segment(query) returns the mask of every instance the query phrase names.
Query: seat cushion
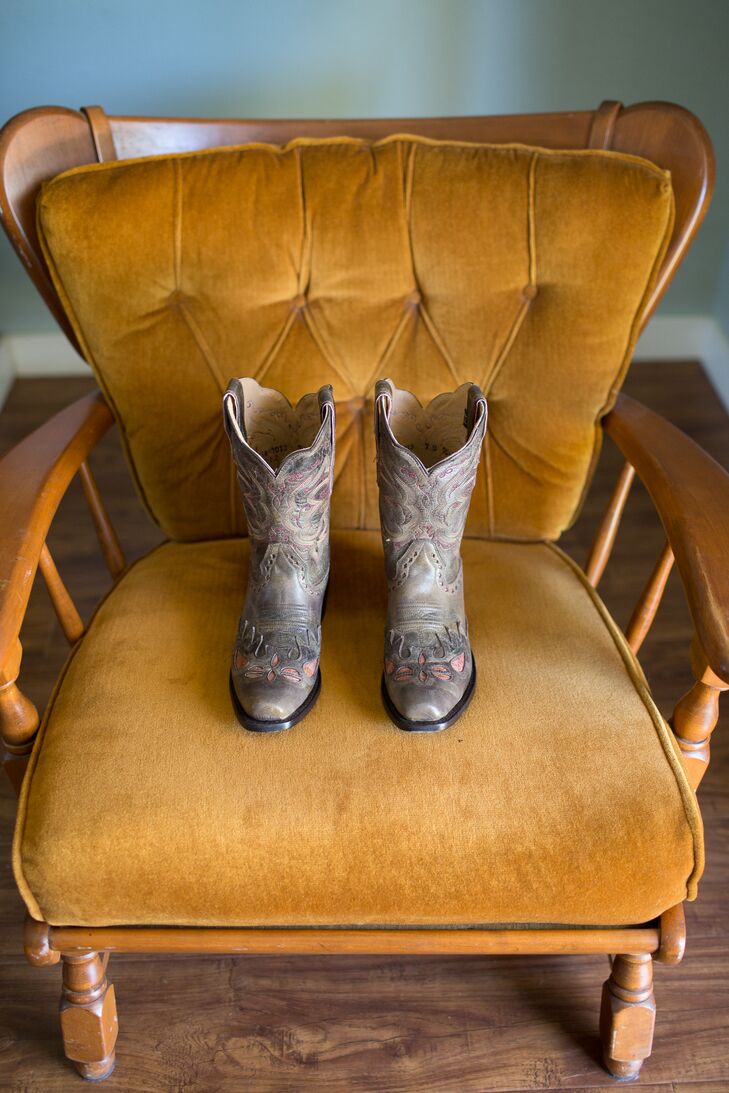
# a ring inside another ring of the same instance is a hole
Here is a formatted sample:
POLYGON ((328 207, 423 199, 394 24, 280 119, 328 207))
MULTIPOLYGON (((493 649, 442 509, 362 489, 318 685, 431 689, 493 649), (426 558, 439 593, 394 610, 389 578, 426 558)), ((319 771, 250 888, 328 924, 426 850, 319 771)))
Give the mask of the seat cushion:
POLYGON ((337 486, 332 507, 333 527, 379 529, 371 408, 373 382, 384 374, 425 401, 464 382, 478 382, 489 398, 490 418, 481 471, 469 515, 470 534, 484 537, 555 538, 576 516, 600 441, 599 417, 610 407, 628 366, 642 316, 672 233, 674 206, 669 173, 638 157, 602 150, 556 151, 516 145, 482 145, 401 135, 379 141, 303 138, 283 147, 258 144, 79 167, 47 183, 38 202, 39 232, 51 276, 89 362, 115 411, 140 490, 156 521, 176 541, 240 534, 245 525, 220 414, 221 395, 231 377, 247 374, 293 398, 332 382, 338 406, 337 486))
POLYGON ((21 796, 14 853, 16 877, 32 914, 55 924, 332 925, 452 925, 498 923, 624 924, 642 922, 694 893, 702 859, 700 819, 670 734, 650 698, 640 670, 599 599, 567 557, 552 545, 466 541, 463 546, 466 592, 478 677, 475 699, 460 721, 444 733, 417 735, 395 729, 382 710, 379 691, 385 597, 380 536, 369 532, 335 533, 329 603, 324 629, 321 698, 309 718, 283 734, 254 734, 239 727, 227 693, 229 656, 244 590, 248 548, 244 539, 163 545, 131 568, 103 603, 71 658, 50 705, 21 796))

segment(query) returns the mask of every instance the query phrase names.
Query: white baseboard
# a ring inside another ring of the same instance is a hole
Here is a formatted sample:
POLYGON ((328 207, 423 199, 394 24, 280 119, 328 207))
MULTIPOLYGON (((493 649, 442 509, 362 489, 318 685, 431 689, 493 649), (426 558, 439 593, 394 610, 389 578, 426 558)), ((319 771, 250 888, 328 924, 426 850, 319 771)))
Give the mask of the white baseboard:
POLYGON ((663 316, 652 319, 637 344, 634 356, 634 360, 661 359, 700 359, 725 407, 729 410, 729 344, 718 323, 711 316, 697 315, 693 316, 663 316))
MULTIPOLYGON (((729 409, 729 344, 717 322, 710 315, 690 316, 661 316, 653 319, 639 341, 635 353, 635 360, 658 359, 700 359, 725 406, 729 409)), ((3 403, 15 377, 27 377, 89 375, 89 368, 63 335, 57 334, 0 336, 0 408, 3 403)))
POLYGON ((65 336, 60 333, 34 335, 8 335, 0 340, 7 348, 14 366, 14 376, 21 377, 65 376, 74 375, 90 375, 90 370, 86 363, 72 347, 65 336))

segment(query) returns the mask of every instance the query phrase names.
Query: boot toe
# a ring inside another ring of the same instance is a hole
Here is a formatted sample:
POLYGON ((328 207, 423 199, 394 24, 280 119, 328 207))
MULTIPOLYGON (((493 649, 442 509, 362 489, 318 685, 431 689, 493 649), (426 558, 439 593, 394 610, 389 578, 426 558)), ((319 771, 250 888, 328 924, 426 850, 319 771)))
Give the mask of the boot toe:
POLYGON ((264 683, 251 681, 233 676, 233 688, 238 707, 236 711, 246 727, 255 729, 260 725, 262 731, 266 731, 266 726, 270 725, 271 729, 288 727, 292 723, 300 709, 310 697, 312 688, 303 689, 284 682, 264 683))
POLYGON ((394 710, 397 716, 393 718, 398 726, 412 731, 422 727, 421 731, 436 731, 447 727, 455 721, 465 709, 471 697, 475 674, 468 675, 461 685, 457 686, 440 683, 428 686, 424 686, 418 683, 400 683, 392 687, 385 680, 385 689, 391 708, 390 713, 392 718, 394 710))
POLYGON ((395 703, 397 708, 405 719, 413 722, 434 723, 446 719, 452 709, 458 703, 458 697, 451 692, 447 692, 442 688, 431 687, 425 690, 416 686, 405 687, 399 694, 395 703))

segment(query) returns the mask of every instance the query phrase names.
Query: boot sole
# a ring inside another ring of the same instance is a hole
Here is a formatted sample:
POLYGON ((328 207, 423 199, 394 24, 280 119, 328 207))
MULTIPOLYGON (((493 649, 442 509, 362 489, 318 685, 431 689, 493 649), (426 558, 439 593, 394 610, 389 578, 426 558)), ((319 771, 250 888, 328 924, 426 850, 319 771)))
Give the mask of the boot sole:
POLYGON ((393 704, 386 687, 384 672, 381 679, 381 694, 384 707, 389 717, 398 728, 404 731, 419 733, 439 732, 448 728, 458 720, 469 704, 474 694, 476 679, 476 662, 472 655, 472 674, 465 692, 459 701, 448 713, 444 718, 438 721, 415 721, 405 718, 393 704))
POLYGON ((306 699, 291 715, 288 719, 275 721, 257 719, 248 714, 241 705, 236 694, 233 682, 232 675, 229 675, 229 690, 234 711, 239 722, 244 728, 252 732, 267 733, 281 732, 294 726, 308 714, 315 704, 319 696, 321 688, 321 671, 318 670, 315 684, 306 699))

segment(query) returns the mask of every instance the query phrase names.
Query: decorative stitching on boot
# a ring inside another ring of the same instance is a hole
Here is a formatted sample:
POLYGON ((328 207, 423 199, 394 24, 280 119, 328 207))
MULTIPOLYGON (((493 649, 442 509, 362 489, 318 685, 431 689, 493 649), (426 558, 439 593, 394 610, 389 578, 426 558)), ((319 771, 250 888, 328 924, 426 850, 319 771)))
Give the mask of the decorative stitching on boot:
POLYGON ((427 643, 427 633, 418 634, 415 640, 407 644, 405 635, 393 629, 389 631, 384 661, 385 675, 394 683, 416 682, 424 684, 432 680, 436 682, 449 681, 464 673, 468 658, 468 644, 459 622, 455 623, 455 634, 448 627, 444 627, 445 642, 436 632, 434 641, 427 643))

